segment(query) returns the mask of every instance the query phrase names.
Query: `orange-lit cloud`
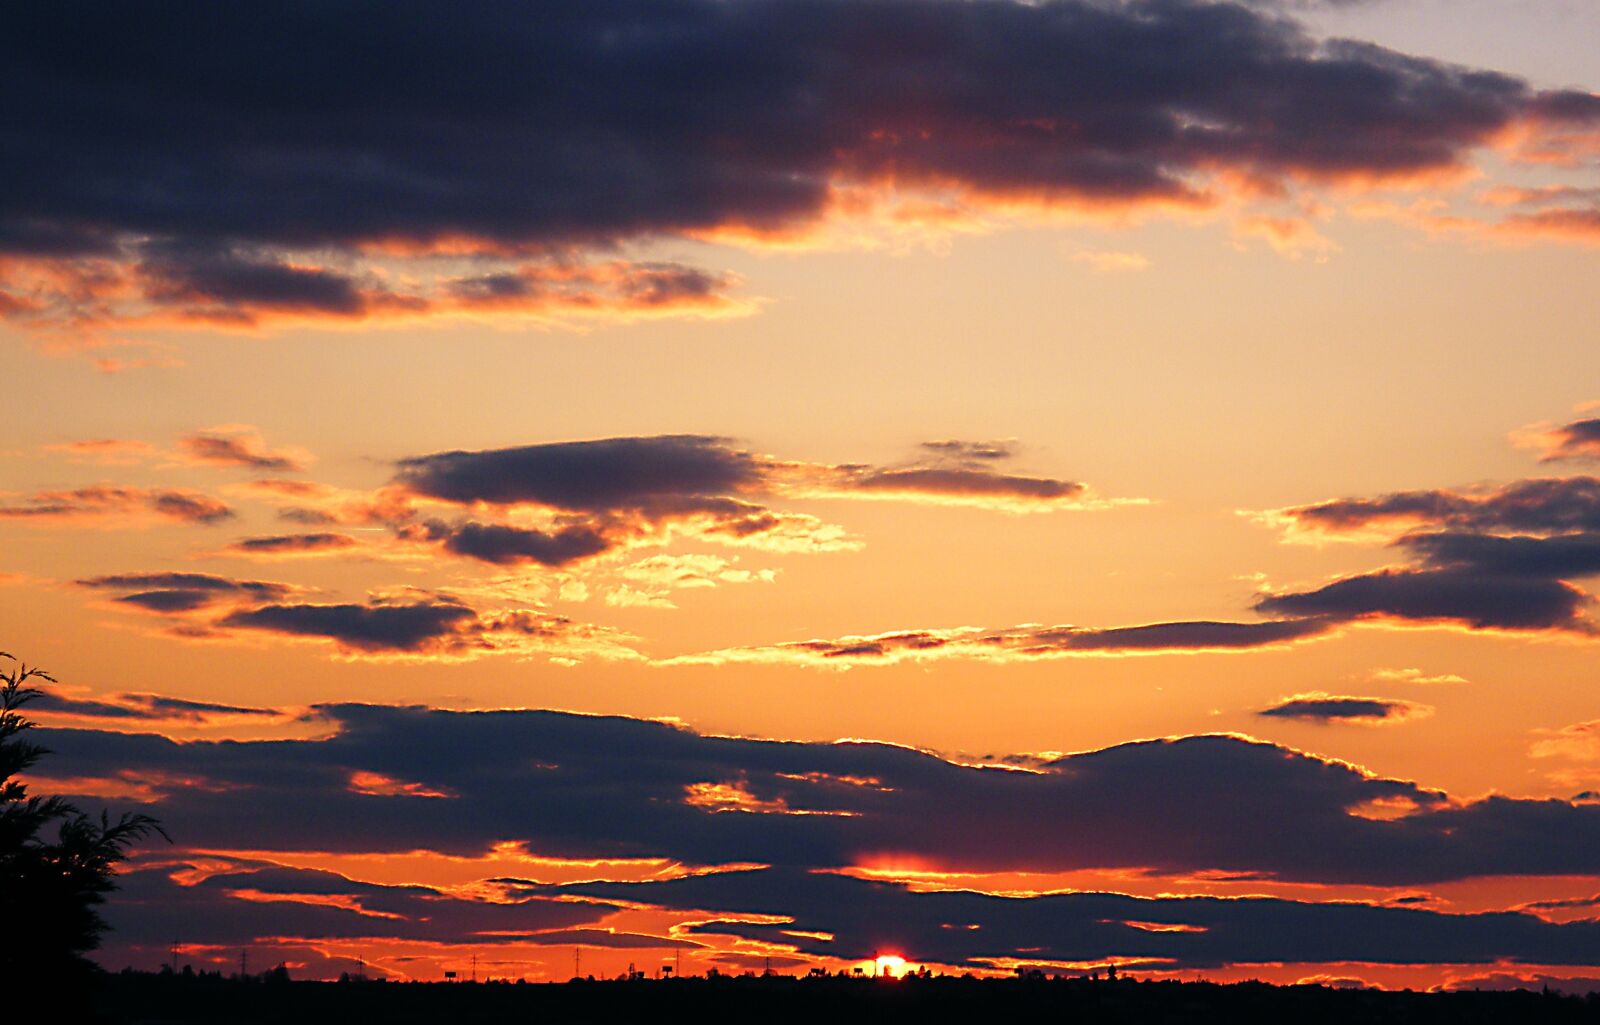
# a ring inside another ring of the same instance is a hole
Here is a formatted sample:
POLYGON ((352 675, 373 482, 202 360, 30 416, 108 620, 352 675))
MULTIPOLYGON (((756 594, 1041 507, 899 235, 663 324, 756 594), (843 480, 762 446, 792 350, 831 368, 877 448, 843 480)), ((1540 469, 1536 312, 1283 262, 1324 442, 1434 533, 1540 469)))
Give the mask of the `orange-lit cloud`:
POLYGON ((100 484, 71 489, 41 491, 0 504, 0 520, 43 526, 91 526, 115 528, 148 526, 165 520, 197 525, 211 525, 230 518, 235 514, 225 503, 193 490, 181 488, 147 488, 124 485, 100 484))
POLYGON ((1580 461, 1600 461, 1600 418, 1587 417, 1575 420, 1558 426, 1547 423, 1533 425, 1514 433, 1511 440, 1518 445, 1540 451, 1540 462, 1580 461))
POLYGON ((1404 700, 1329 694, 1320 690, 1289 696, 1264 709, 1258 711, 1257 715, 1323 724, 1338 723, 1352 723, 1366 725, 1392 725, 1432 715, 1433 709, 1429 706, 1404 700))
POLYGON ((53 444, 44 446, 46 451, 63 453, 73 462, 91 462, 103 465, 132 465, 142 462, 156 453, 155 447, 146 442, 128 439, 100 438, 53 444))
POLYGON ((181 437, 178 443, 181 459, 201 465, 244 468, 260 471, 277 472, 302 470, 314 458, 302 449, 269 449, 259 431, 247 425, 227 425, 181 437))

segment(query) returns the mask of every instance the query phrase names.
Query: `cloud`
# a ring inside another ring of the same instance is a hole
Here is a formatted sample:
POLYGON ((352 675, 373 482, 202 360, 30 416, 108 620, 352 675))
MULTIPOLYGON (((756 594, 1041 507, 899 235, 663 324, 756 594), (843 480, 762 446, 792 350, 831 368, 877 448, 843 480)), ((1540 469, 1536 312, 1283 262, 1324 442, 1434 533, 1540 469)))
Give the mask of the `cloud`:
POLYGON ((1253 514, 1259 521, 1284 528, 1290 537, 1392 536, 1423 527, 1486 531, 1514 531, 1532 533, 1600 531, 1600 479, 1584 476, 1560 478, 1526 479, 1495 487, 1466 490, 1432 489, 1398 492, 1368 499, 1347 498, 1253 514))
POLYGON ((1594 600, 1579 588, 1559 580, 1487 575, 1472 567, 1431 570, 1388 570, 1348 577, 1311 590, 1267 595, 1256 601, 1256 610, 1269 615, 1321 617, 1342 621, 1382 619, 1457 624, 1476 630, 1553 631, 1584 635, 1595 633, 1587 613, 1594 600))
POLYGON ((192 490, 167 488, 152 489, 132 486, 101 484, 66 490, 45 490, 0 506, 0 518, 28 524, 73 526, 94 525, 118 527, 147 525, 153 517, 197 525, 211 525, 233 517, 233 511, 224 503, 192 490))
POLYGON ((576 903, 541 897, 523 897, 508 901, 473 899, 423 886, 380 885, 352 880, 331 872, 289 868, 256 861, 207 859, 203 862, 136 866, 118 876, 118 899, 107 907, 115 947, 166 950, 177 936, 193 937, 211 945, 235 948, 269 942, 388 938, 439 943, 467 943, 490 946, 512 943, 570 942, 565 930, 597 921, 613 907, 604 903, 576 903), (549 942, 539 937, 544 932, 559 932, 560 938, 549 942))
POLYGON ((1226 735, 1135 742, 1056 758, 987 759, 980 767, 893 745, 860 742, 795 743, 708 736, 657 722, 523 710, 468 713, 342 704, 321 709, 331 728, 317 738, 175 743, 162 737, 50 728, 39 737, 76 777, 145 781, 153 796, 140 807, 184 828, 184 842, 203 849, 363 852, 428 850, 474 857, 504 842, 522 842, 532 854, 565 858, 666 858, 688 865, 768 864, 807 868, 848 868, 886 857, 908 859, 945 871, 1064 871, 1108 867, 1171 874, 1226 872, 1267 880, 1405 886, 1491 875, 1600 874, 1600 804, 1492 796, 1466 800, 1280 746, 1226 735), (351 790, 357 772, 415 785, 404 788, 351 790))
POLYGON ((141 15, 79 3, 41 5, 8 35, 0 84, 16 112, 0 160, 18 170, 0 207, 0 255, 8 264, 0 311, 17 323, 56 332, 180 324, 237 327, 456 316, 611 317, 730 311, 730 277, 681 265, 607 256, 621 246, 664 239, 784 240, 818 230, 831 218, 867 219, 886 202, 916 210, 1058 208, 1088 213, 1217 207, 1232 199, 1323 185, 1405 184, 1463 175, 1478 152, 1521 133, 1526 159, 1568 159, 1600 118, 1600 100, 1585 93, 1537 91, 1521 80, 1343 40, 1316 42, 1281 12, 1193 0, 958 4, 880 0, 773 0, 738 4, 677 0, 638 5, 557 0, 529 11, 472 3, 449 13, 407 1, 355 11, 329 4, 176 6, 141 15), (379 68, 352 59, 354 38, 382 39, 394 60, 379 68))
POLYGON ((117 602, 158 614, 173 615, 210 610, 219 605, 258 602, 284 598, 296 590, 289 585, 269 581, 241 580, 208 574, 177 572, 116 574, 76 580, 80 587, 126 592, 115 598, 117 602))
POLYGON ((561 566, 608 552, 614 543, 593 527, 580 525, 550 531, 468 522, 454 527, 432 523, 427 528, 430 539, 442 538, 444 549, 453 554, 497 565, 535 563, 546 566, 561 566))
POLYGON ((1529 753, 1534 758, 1561 758, 1584 762, 1600 762, 1600 719, 1570 725, 1554 730, 1539 731, 1543 738, 1533 744, 1529 753))
POLYGON ((1457 674, 1449 673, 1428 673, 1413 666, 1403 668, 1382 668, 1374 670, 1371 675, 1372 680, 1389 683, 1426 685, 1447 684, 1452 685, 1469 683, 1468 679, 1457 674))
POLYGON ((401 460, 396 481, 416 494, 458 504, 533 504, 570 511, 601 512, 662 505, 676 508, 761 489, 762 469, 755 456, 732 447, 725 439, 707 436, 677 435, 544 444, 475 452, 455 451, 401 460))
POLYGON ((737 566, 738 559, 704 554, 662 555, 648 557, 621 568, 617 575, 627 582, 615 587, 606 593, 605 604, 616 607, 677 608, 670 595, 673 590, 706 589, 723 585, 776 581, 778 571, 770 569, 745 569, 737 566))
POLYGON ((269 449, 258 431, 248 426, 232 425, 181 437, 178 443, 181 455, 186 461, 202 465, 244 468, 263 471, 300 471, 312 458, 302 449, 269 449))
POLYGON ((207 725, 244 720, 276 720, 284 717, 280 710, 181 699, 148 693, 125 692, 92 696, 77 696, 53 689, 42 693, 28 705, 30 712, 46 713, 52 716, 135 722, 148 728, 148 724, 159 723, 190 725, 207 725))
POLYGON ((920 466, 904 468, 873 468, 845 474, 843 479, 821 489, 831 497, 852 497, 929 498, 958 504, 1015 506, 1022 510, 1034 508, 1039 504, 1083 497, 1086 488, 1078 482, 996 473, 985 468, 920 466))
MULTIPOLYGON (((1540 462, 1579 461, 1600 460, 1600 418, 1583 418, 1559 426, 1537 425, 1514 434, 1512 439, 1520 445, 1541 450, 1540 462)), ((1600 223, 1597 223, 1596 233, 1600 236, 1600 223)))
POLYGON ((328 532, 312 532, 295 534, 258 536, 241 539, 220 549, 221 554, 263 559, 289 558, 346 552, 360 544, 347 534, 328 532))
POLYGON ((762 943, 790 945, 802 955, 862 960, 885 950, 903 951, 923 962, 989 967, 1023 963, 1082 965, 1123 958, 1142 969, 1213 968, 1231 964, 1336 963, 1412 964, 1517 962, 1584 965, 1600 962, 1600 933, 1593 922, 1558 924, 1517 913, 1457 914, 1355 903, 1318 903, 1270 898, 1143 897, 1083 892, 1007 897, 966 891, 917 892, 901 885, 777 867, 644 883, 593 883, 527 889, 542 895, 573 893, 609 900, 722 913, 687 930, 691 935, 736 937, 762 943), (750 921, 765 915, 782 916, 779 922, 750 921), (1177 929, 1142 928, 1150 924, 1182 926, 1177 929))
POLYGON ((1447 624, 1478 630, 1545 631, 1576 635, 1597 634, 1589 612, 1595 599, 1572 581, 1600 574, 1600 478, 1575 476, 1531 479, 1465 489, 1426 489, 1391 493, 1372 498, 1345 498, 1251 514, 1260 522, 1283 529, 1286 540, 1358 539, 1386 541, 1412 558, 1411 564, 1347 576, 1315 587, 1264 594, 1254 603, 1257 611, 1274 616, 1318 616, 1343 621, 1379 620, 1447 624))
POLYGON ((1489 575, 1542 578, 1581 578, 1600 574, 1600 531, 1539 537, 1517 535, 1509 536, 1463 532, 1447 532, 1410 535, 1398 542, 1400 546, 1420 556, 1425 564, 1437 567, 1466 569, 1489 575))
POLYGON ((724 649, 666 659, 663 664, 769 663, 838 668, 957 658, 997 662, 1026 661, 1080 656, 1243 651, 1279 647, 1327 635, 1338 623, 1328 618, 1307 617, 1261 622, 1188 621, 1096 629, 1067 626, 1022 626, 1001 630, 970 628, 915 630, 724 649))
POLYGON ((639 656, 626 646, 626 635, 534 610, 482 612, 455 601, 438 598, 403 602, 352 604, 272 604, 234 611, 214 622, 213 629, 224 631, 253 631, 288 638, 331 642, 339 655, 348 658, 371 658, 464 660, 494 654, 544 654, 563 659, 589 657, 635 659, 639 656))
POLYGON ((73 462, 93 462, 102 465, 133 465, 143 461, 155 453, 154 446, 140 440, 105 438, 74 441, 43 446, 46 451, 63 453, 73 462))
POLYGON ((1317 691, 1292 696, 1257 712, 1259 716, 1292 719, 1323 724, 1348 722, 1366 724, 1394 724, 1431 715, 1432 707, 1403 700, 1335 695, 1317 691))
MULTIPOLYGON (((394 480, 379 501, 404 540, 435 545, 446 553, 500 565, 533 563, 558 567, 636 547, 663 544, 674 535, 775 551, 834 551, 858 546, 840 530, 810 515, 773 508, 779 500, 862 498, 959 505, 1014 512, 1091 508, 1106 505, 1079 482, 1004 472, 998 464, 1015 456, 1013 443, 948 440, 924 443, 916 458, 902 465, 829 464, 777 459, 741 448, 730 439, 705 435, 663 435, 548 443, 479 451, 449 451, 400 460, 394 480), (420 505, 470 512, 472 519, 412 522, 420 505)), ((372 505, 341 503, 367 517, 372 505)))

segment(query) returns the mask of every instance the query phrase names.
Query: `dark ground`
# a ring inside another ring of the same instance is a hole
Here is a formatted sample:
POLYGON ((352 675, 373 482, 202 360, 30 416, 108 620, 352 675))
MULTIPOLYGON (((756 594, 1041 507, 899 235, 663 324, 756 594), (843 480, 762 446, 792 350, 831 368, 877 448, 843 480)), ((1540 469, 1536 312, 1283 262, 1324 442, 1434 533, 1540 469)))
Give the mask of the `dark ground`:
POLYGON ((132 973, 104 976, 82 995, 90 1006, 82 1017, 59 1004, 43 1021, 119 1024, 276 1022, 280 1025, 374 1025, 503 1023, 653 1025, 679 1022, 746 1025, 887 1025, 954 1022, 975 1025, 1098 1023, 1137 1025, 1206 1025, 1218 1023, 1469 1025, 1473 1023, 1584 1023, 1600 1025, 1600 999, 1527 992, 1418 993, 1241 984, 1059 980, 906 979, 898 981, 774 978, 576 983, 556 985, 267 982, 132 973))

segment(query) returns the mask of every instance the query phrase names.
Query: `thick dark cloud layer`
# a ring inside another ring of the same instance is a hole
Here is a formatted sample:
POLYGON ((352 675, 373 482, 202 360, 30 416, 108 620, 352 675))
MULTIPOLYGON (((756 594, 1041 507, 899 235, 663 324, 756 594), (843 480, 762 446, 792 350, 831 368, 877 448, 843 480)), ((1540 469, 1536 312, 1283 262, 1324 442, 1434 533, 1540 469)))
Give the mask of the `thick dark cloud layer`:
POLYGON ((851 959, 873 958, 881 951, 902 951, 917 959, 949 964, 1087 962, 1126 957, 1145 967, 1210 968, 1230 964, 1358 962, 1392 964, 1517 962, 1586 965, 1600 962, 1600 922, 1556 924, 1523 913, 1455 914, 1353 903, 1323 904, 1266 898, 1141 898, 1109 893, 1069 893, 1017 898, 968 892, 916 892, 895 884, 776 868, 709 875, 655 883, 594 883, 563 887, 529 887, 529 894, 572 893, 686 910, 710 908, 729 914, 790 916, 794 921, 771 925, 713 920, 692 930, 796 946, 802 953, 851 959))
MULTIPOLYGON (((1222 175, 1266 189, 1299 181, 1402 180, 1465 166, 1473 152, 1515 125, 1600 118, 1600 101, 1584 93, 1538 93, 1522 81, 1344 41, 1315 43, 1284 17, 1236 4, 1172 0, 939 3, 934 0, 554 0, 534 5, 393 3, 173 4, 142 11, 67 1, 15 11, 0 47, 0 89, 9 99, 8 133, 0 141, 0 254, 79 272, 75 289, 0 292, 11 315, 65 323, 103 317, 117 292, 136 292, 145 305, 216 323, 250 323, 264 311, 341 317, 431 311, 453 290, 459 302, 516 299, 527 290, 560 286, 571 265, 551 256, 655 236, 804 229, 826 214, 834 188, 956 189, 974 195, 1097 206, 1211 203, 1222 175), (498 255, 494 268, 460 279, 441 274, 429 295, 393 295, 374 285, 372 254, 436 260, 466 251, 498 255)), ((667 304, 723 284, 689 268, 642 279, 635 268, 627 285, 573 299, 574 306, 667 304)))
POLYGON ((1494 797, 1454 802, 1439 793, 1269 744, 1218 735, 1142 742, 1004 768, 977 768, 901 747, 863 743, 785 743, 705 736, 653 722, 549 712, 456 713, 371 706, 326 708, 339 731, 328 739, 176 744, 163 738, 60 729, 41 731, 56 770, 76 778, 145 779, 159 796, 149 807, 193 846, 209 849, 484 852, 500 841, 521 841, 534 853, 562 857, 666 857, 690 864, 758 863, 802 867, 850 866, 875 857, 901 855, 952 869, 1057 871, 1115 867, 1182 873, 1217 871, 1308 882, 1407 885, 1484 875, 1600 874, 1600 805, 1494 797), (352 782, 367 776, 397 781, 381 791, 352 782), (1390 810, 1384 822, 1365 814, 1374 805, 1390 810))

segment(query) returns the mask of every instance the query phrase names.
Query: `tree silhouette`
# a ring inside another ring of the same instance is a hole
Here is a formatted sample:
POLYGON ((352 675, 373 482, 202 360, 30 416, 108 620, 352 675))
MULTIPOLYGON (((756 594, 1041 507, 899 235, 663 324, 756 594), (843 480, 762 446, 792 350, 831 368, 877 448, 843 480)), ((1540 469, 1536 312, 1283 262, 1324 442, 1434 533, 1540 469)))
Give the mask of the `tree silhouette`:
POLYGON ((5 937, 0 940, 0 971, 8 977, 59 977, 93 970, 83 955, 95 948, 106 925, 96 908, 115 887, 114 871, 132 844, 154 832, 166 837, 157 821, 146 815, 124 815, 113 822, 105 811, 93 818, 61 798, 30 795, 26 784, 17 778, 49 751, 28 741, 23 734, 34 726, 19 710, 40 694, 28 681, 56 682, 49 674, 0 651, 0 657, 16 663, 10 672, 0 672, 0 831, 0 922, 5 923, 5 937))

